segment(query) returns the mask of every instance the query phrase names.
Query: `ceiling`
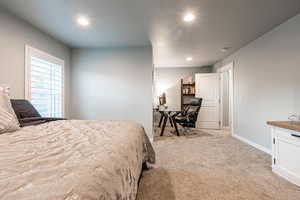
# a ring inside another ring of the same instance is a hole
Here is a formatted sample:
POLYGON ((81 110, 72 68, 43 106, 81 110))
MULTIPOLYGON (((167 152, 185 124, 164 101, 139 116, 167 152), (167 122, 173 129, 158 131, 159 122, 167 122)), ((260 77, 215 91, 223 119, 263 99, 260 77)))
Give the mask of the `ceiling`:
POLYGON ((95 48, 140 46, 153 45, 155 67, 182 67, 211 65, 222 59, 281 23, 294 16, 300 12, 300 0, 295 0, 0 0, 0 6, 4 8, 38 28, 73 48, 95 48), (87 28, 81 28, 76 23, 76 18, 80 15, 87 16, 91 22, 91 26, 87 28), (196 20, 192 23, 184 23, 182 19, 185 12, 193 12, 196 16, 196 20), (220 51, 225 47, 231 47, 230 51, 224 52, 220 51), (187 62, 185 57, 193 57, 193 61, 187 62))

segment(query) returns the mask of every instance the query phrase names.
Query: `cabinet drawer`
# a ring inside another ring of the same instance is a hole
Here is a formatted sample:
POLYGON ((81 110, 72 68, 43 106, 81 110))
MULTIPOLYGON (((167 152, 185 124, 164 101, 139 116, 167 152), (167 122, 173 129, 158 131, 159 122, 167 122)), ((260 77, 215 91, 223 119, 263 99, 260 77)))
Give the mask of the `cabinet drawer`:
POLYGON ((277 167, 289 174, 296 177, 300 178, 300 142, 296 142, 292 140, 288 140, 285 138, 277 138, 276 147, 275 158, 276 156, 276 163, 277 167))
POLYGON ((300 132, 292 131, 290 131, 282 129, 277 128, 274 132, 274 136, 277 138, 289 140, 297 143, 298 141, 300 145, 300 132))

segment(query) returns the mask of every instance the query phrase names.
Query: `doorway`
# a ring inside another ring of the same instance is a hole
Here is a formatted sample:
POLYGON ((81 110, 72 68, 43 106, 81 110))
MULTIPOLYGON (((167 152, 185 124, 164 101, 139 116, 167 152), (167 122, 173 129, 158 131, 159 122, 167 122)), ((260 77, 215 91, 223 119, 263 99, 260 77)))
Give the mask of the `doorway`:
POLYGON ((220 73, 221 80, 220 83, 220 94, 221 106, 220 104, 221 109, 220 110, 221 128, 225 130, 229 130, 233 136, 234 119, 233 114, 234 114, 233 110, 234 106, 234 79, 233 75, 234 63, 232 62, 230 63, 225 65, 218 69, 217 72, 220 73))

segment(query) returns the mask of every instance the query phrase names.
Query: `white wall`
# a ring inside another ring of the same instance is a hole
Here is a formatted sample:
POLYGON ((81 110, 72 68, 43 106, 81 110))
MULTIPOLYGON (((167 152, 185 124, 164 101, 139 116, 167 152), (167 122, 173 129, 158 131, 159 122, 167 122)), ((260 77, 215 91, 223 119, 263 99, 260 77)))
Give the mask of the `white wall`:
POLYGON ((270 129, 266 125, 266 121, 273 120, 287 120, 288 116, 294 114, 300 114, 300 89, 299 85, 300 81, 300 14, 269 32, 219 63, 215 65, 215 69, 229 62, 234 61, 234 94, 234 114, 235 134, 264 147, 270 149, 271 147, 271 140, 270 129))
POLYGON ((27 44, 50 54, 64 60, 65 62, 65 69, 66 81, 65 79, 66 92, 65 96, 66 100, 66 112, 67 118, 69 111, 69 97, 70 83, 69 85, 70 77, 70 56, 71 52, 69 48, 63 44, 44 33, 33 27, 27 23, 9 14, 5 10, 0 9, 0 77, 0 84, 8 84, 11 88, 11 94, 12 98, 25 98, 25 87, 24 89, 25 81, 24 75, 25 71, 25 45, 27 44))
POLYGON ((152 58, 152 47, 137 47, 135 48, 117 48, 93 50, 94 49, 75 49, 72 53, 72 109, 71 118, 82 119, 111 120, 133 120, 143 124, 148 135, 152 136, 152 73, 153 69, 152 58))

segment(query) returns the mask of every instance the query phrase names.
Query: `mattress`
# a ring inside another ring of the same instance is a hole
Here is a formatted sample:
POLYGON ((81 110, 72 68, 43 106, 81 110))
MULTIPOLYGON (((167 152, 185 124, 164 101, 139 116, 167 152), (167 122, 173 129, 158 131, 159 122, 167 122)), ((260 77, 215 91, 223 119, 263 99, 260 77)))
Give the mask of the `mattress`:
POLYGON ((86 121, 68 120, 51 122, 36 126, 31 126, 23 128, 15 132, 0 135, 0 199, 5 200, 121 200, 132 200, 136 199, 139 176, 144 162, 155 163, 155 154, 142 126, 134 122, 126 121, 86 121))

